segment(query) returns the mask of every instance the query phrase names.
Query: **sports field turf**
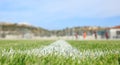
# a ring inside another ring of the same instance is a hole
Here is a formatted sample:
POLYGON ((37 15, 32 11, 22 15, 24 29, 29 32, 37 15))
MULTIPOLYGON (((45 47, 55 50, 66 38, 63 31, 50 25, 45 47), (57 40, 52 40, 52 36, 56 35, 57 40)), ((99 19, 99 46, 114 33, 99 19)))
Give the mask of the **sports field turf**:
MULTIPOLYGON (((74 57, 66 57, 61 55, 61 56, 53 54, 51 54, 40 56, 34 55, 33 53, 33 56, 30 52, 28 53, 20 52, 23 51, 35 49, 44 48, 42 47, 48 46, 54 42, 56 41, 54 40, 0 40, 0 65, 119 65, 120 59, 120 40, 94 40, 90 41, 89 39, 89 41, 85 40, 87 41, 78 40, 80 41, 76 40, 71 40, 67 41, 72 47, 77 49, 80 53, 80 57, 76 58, 78 57, 72 58, 74 57)), ((39 51, 38 49, 37 51, 39 51)))

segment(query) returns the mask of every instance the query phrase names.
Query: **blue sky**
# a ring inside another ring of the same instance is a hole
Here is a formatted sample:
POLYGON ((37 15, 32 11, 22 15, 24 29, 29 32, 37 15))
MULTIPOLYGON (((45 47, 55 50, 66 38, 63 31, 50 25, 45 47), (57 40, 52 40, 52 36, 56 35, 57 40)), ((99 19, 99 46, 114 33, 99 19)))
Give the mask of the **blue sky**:
POLYGON ((67 27, 82 26, 111 26, 120 25, 120 0, 0 0, 0 22, 6 21, 4 22, 21 23, 25 23, 30 24, 36 26, 43 27, 43 28, 51 30, 56 29, 62 29, 67 27))

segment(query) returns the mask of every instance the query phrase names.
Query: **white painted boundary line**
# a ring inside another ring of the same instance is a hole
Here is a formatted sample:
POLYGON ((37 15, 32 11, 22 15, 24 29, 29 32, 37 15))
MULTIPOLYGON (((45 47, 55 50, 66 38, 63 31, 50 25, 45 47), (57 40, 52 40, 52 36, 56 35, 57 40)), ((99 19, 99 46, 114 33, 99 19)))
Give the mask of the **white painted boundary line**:
POLYGON ((54 54, 60 56, 58 55, 62 56, 61 55, 66 57, 81 58, 85 58, 89 57, 94 58, 98 57, 102 55, 111 54, 120 54, 120 51, 118 50, 105 51, 95 50, 97 51, 87 50, 81 52, 75 48, 73 48, 70 44, 63 40, 59 40, 47 46, 40 48, 36 48, 31 50, 27 50, 23 51, 19 50, 16 51, 11 48, 10 51, 3 50, 2 52, 2 56, 7 55, 14 55, 15 53, 24 54, 30 55, 41 56, 45 56, 50 54, 54 54))

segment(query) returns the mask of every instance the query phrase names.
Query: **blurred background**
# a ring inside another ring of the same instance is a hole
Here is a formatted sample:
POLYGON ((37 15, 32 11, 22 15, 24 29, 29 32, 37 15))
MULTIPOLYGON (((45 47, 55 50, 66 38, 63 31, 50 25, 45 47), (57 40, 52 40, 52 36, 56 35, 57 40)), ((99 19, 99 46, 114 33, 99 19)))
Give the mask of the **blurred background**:
POLYGON ((101 1, 92 0, 50 0, 51 1, 45 0, 4 0, 0 0, 0 39, 58 39, 77 40, 92 40, 111 39, 120 39, 120 3, 119 5, 120 0, 99 0, 101 1))

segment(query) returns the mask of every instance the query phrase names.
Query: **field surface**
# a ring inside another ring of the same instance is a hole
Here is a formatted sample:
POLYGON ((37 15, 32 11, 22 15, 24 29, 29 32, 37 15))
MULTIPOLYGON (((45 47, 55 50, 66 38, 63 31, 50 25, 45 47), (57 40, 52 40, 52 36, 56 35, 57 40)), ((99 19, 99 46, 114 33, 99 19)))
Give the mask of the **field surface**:
POLYGON ((61 40, 56 41, 54 40, 0 40, 0 65, 119 65, 120 63, 120 40, 99 40, 85 41, 71 40, 67 41, 61 40))

